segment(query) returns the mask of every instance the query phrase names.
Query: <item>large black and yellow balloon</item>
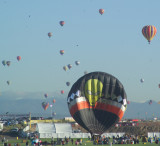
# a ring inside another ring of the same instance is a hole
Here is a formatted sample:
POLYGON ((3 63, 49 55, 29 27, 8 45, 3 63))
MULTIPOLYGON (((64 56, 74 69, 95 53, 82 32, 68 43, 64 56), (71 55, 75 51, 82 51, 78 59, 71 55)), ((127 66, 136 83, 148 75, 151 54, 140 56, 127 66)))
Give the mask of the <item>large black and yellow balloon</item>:
POLYGON ((67 101, 68 103, 68 107, 71 115, 75 120, 76 122, 93 135, 97 134, 100 135, 106 131, 108 129, 116 124, 123 116, 127 106, 127 97, 123 86, 119 80, 113 76, 109 74, 102 72, 93 72, 87 74, 83 76, 74 83, 68 95, 67 101))

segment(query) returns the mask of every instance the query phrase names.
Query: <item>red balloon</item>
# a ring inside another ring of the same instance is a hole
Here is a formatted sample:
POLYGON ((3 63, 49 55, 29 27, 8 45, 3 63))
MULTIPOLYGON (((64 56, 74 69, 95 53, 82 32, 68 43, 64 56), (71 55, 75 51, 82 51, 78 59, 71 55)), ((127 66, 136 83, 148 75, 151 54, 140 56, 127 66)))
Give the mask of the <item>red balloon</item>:
POLYGON ((21 56, 17 56, 17 60, 20 61, 21 60, 21 56))
POLYGON ((57 100, 53 99, 53 103, 57 102, 55 101, 57 100))
POLYGON ((61 90, 61 94, 64 94, 64 90, 61 90))

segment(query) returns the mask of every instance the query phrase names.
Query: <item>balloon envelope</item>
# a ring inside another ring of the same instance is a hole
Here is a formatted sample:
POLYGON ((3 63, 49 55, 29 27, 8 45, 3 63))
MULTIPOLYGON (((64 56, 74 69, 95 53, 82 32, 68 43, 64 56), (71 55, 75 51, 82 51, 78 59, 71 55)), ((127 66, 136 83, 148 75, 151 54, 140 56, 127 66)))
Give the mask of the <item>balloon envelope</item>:
POLYGON ((67 68, 69 67, 65 66, 62 68, 66 71, 69 69, 67 68))
POLYGON ((42 102, 42 106, 44 110, 48 110, 46 109, 49 107, 49 103, 45 102, 42 102))
POLYGON ((66 85, 69 86, 70 86, 70 82, 66 82, 66 85))
POLYGON ((48 96, 48 94, 46 93, 44 95, 46 99, 48 96))
POLYGON ((144 26, 142 29, 142 32, 143 36, 148 40, 149 44, 153 38, 156 34, 157 30, 155 26, 151 25, 146 25, 148 26, 144 26))
POLYGON ((83 76, 74 83, 68 95, 67 101, 69 110, 71 115, 77 123, 89 132, 91 133, 91 135, 97 134, 101 135, 103 133, 112 126, 114 126, 118 121, 122 119, 123 116, 127 106, 127 97, 123 86, 118 79, 117 79, 111 75, 103 72, 93 72, 87 74, 83 76))
POLYGON ((64 90, 61 90, 61 94, 64 94, 64 90))
POLYGON ((102 15, 104 13, 104 9, 99 9, 99 13, 102 15))
POLYGON ((53 99, 53 103, 57 102, 55 101, 57 100, 53 99))
POLYGON ((60 54, 63 55, 64 54, 64 50, 60 50, 60 54))
POLYGON ((68 68, 71 69, 72 67, 72 65, 70 64, 68 64, 68 68))
POLYGON ((17 60, 20 61, 21 60, 21 56, 17 56, 17 60))
POLYGON ((7 62, 4 60, 3 59, 2 64, 5 66, 7 62))
POLYGON ((63 21, 61 21, 59 22, 62 27, 65 23, 64 21, 63 21))
POLYGON ((10 66, 11 62, 12 61, 8 61, 6 62, 7 66, 10 66))
POLYGON ((10 81, 7 81, 7 84, 10 85, 10 81))
POLYGON ((48 35, 49 38, 52 37, 53 33, 52 35, 52 32, 49 32, 48 35))
POLYGON ((144 81, 144 79, 140 79, 140 82, 143 83, 144 81))
POLYGON ((80 64, 80 61, 75 61, 75 64, 78 65, 80 64))

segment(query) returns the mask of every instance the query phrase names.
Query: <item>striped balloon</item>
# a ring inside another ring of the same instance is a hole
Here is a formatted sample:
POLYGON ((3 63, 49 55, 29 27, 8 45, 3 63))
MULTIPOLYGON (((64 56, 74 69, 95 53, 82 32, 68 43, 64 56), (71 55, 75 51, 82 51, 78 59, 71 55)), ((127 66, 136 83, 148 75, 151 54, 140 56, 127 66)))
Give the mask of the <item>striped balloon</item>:
POLYGON ((142 32, 143 36, 148 40, 149 44, 155 35, 157 31, 156 27, 152 25, 146 25, 148 26, 144 26, 142 30, 142 32))

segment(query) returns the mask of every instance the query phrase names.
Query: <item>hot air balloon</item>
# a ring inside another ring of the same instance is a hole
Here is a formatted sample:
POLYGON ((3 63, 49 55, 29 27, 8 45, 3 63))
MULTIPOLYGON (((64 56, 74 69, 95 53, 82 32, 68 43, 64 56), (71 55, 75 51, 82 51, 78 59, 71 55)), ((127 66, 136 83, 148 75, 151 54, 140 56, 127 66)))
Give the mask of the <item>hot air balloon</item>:
POLYGON ((144 26, 142 29, 142 32, 143 36, 148 40, 149 44, 153 38, 156 34, 157 30, 155 26, 151 25, 146 25, 148 26, 144 26))
POLYGON ((49 107, 49 103, 45 102, 42 102, 42 106, 44 110, 48 110, 46 109, 49 107))
POLYGON ((69 67, 65 66, 62 68, 66 71, 69 69, 67 68, 69 67))
POLYGON ((142 84, 144 81, 144 79, 141 78, 140 81, 142 84))
POLYGON ((119 80, 113 76, 107 73, 101 72, 93 72, 85 75, 78 79, 73 85, 68 95, 67 100, 69 111, 71 115, 77 123, 93 135, 100 135, 106 131, 106 130, 115 125, 118 121, 122 119, 123 116, 127 106, 127 97, 123 86, 119 80))
POLYGON ((152 104, 152 100, 149 100, 148 104, 149 103, 150 106, 152 104))
POLYGON ((61 94, 64 94, 64 90, 61 90, 61 94))
POLYGON ((17 56, 17 60, 20 61, 21 60, 21 56, 17 56))
POLYGON ((158 86, 160 89, 160 84, 158 86))
POLYGON ((2 64, 5 66, 7 62, 4 60, 3 59, 2 64))
POLYGON ((57 100, 53 99, 53 103, 57 102, 55 101, 57 100))
POLYGON ((47 98, 48 96, 47 92, 46 94, 45 92, 44 97, 47 98))
POLYGON ((9 86, 11 82, 8 80, 7 83, 9 86))
POLYGON ((104 9, 99 9, 99 13, 102 15, 104 13, 104 9))
POLYGON ((66 85, 69 86, 70 86, 70 82, 66 82, 66 85))
POLYGON ((64 50, 60 50, 60 54, 63 55, 64 54, 64 50))
POLYGON ((6 62, 7 66, 10 66, 11 62, 12 61, 8 61, 6 62))
POLYGON ((80 64, 80 61, 75 61, 75 64, 78 65, 80 64))
POLYGON ((63 21, 61 21, 59 22, 62 27, 65 23, 64 21, 63 21))
POLYGON ((72 67, 72 65, 70 64, 68 64, 68 68, 71 69, 72 67))
POLYGON ((53 34, 51 33, 53 32, 49 32, 48 35, 49 38, 51 38, 53 34))
POLYGON ((158 101, 158 104, 160 104, 160 101, 158 101))

